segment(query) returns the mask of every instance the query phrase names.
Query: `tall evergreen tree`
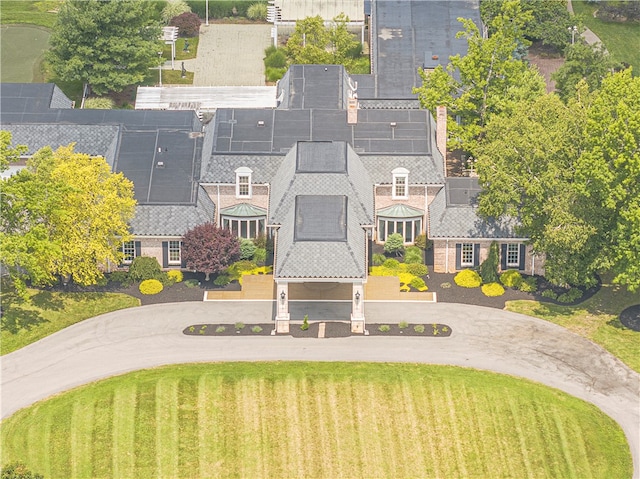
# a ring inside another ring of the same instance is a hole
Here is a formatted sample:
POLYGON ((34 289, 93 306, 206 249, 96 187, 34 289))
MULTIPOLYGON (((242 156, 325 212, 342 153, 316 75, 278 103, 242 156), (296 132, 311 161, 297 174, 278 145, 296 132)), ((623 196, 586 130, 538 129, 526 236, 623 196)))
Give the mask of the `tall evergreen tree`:
POLYGON ((56 25, 50 40, 51 46, 47 58, 57 76, 64 81, 81 81, 88 84, 96 94, 101 95, 113 91, 120 91, 129 85, 141 83, 150 68, 159 64, 158 52, 162 50, 162 44, 159 40, 160 30, 160 23, 153 18, 154 9, 148 0, 66 0, 59 11, 56 25))

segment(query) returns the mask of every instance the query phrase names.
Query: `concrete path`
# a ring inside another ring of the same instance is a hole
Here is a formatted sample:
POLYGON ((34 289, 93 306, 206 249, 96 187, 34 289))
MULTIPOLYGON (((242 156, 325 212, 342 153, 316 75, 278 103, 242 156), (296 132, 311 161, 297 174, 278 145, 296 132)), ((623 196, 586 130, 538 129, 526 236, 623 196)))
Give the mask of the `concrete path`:
POLYGON ((453 327, 451 338, 428 338, 364 336, 334 339, 297 339, 287 336, 261 337, 187 337, 180 332, 188 325, 205 322, 232 322, 241 320, 248 324, 271 321, 271 301, 213 301, 206 302, 162 304, 117 311, 79 323, 2 358, 2 418, 32 403, 76 386, 113 375, 161 365, 187 362, 281 360, 411 362, 455 365, 495 371, 538 381, 595 404, 622 426, 631 447, 634 461, 634 478, 640 479, 640 376, 597 345, 558 326, 544 321, 496 309, 449 303, 403 303, 401 318, 398 313, 398 303, 366 303, 368 321, 389 323, 404 319, 412 322, 443 323, 453 327))
MULTIPOLYGON (((585 26, 585 31, 581 34, 585 41, 589 44, 593 44, 600 43, 604 48, 604 45, 597 35, 592 31, 585 26)), ((568 0, 567 7, 570 13, 574 15, 572 0, 568 0)))
POLYGON ((193 86, 265 86, 263 57, 264 51, 272 42, 270 35, 272 26, 267 25, 209 24, 201 26, 197 58, 185 61, 185 69, 195 72, 193 86))

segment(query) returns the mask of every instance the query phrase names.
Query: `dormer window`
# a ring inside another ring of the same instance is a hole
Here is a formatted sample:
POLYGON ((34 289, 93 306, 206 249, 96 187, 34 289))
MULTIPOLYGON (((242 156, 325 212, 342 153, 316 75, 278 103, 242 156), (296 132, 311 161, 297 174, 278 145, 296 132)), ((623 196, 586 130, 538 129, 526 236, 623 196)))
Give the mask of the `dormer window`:
POLYGON ((252 193, 251 182, 251 178, 252 170, 246 167, 242 167, 235 170, 236 176, 236 198, 251 198, 252 193))
POLYGON ((409 171, 404 168, 397 168, 392 171, 393 177, 393 184, 392 199, 408 199, 408 175, 409 171))

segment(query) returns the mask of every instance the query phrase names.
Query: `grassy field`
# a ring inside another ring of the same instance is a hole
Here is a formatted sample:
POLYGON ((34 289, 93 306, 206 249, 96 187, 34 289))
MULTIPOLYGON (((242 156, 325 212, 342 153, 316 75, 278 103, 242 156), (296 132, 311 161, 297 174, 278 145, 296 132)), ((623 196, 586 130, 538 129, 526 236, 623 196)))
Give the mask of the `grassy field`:
POLYGON ((640 74, 640 23, 626 23, 606 22, 594 17, 593 14, 598 7, 597 3, 588 3, 582 0, 573 0, 572 3, 575 15, 580 15, 586 26, 596 34, 617 61, 630 63, 633 67, 633 71, 636 76, 640 74))
POLYGON ((505 309, 511 311, 525 314, 546 320, 562 326, 600 345, 636 371, 640 372, 640 334, 624 327, 620 322, 618 318, 619 313, 629 306, 640 303, 640 292, 631 293, 622 288, 604 281, 602 287, 598 293, 591 298, 576 306, 563 306, 533 301, 510 301, 506 303, 505 309))
POLYGON ((41 65, 43 54, 49 47, 49 31, 40 27, 24 25, 2 25, 0 29, 0 57, 1 61, 0 76, 0 81, 5 82, 31 83, 42 80, 41 65))
POLYGON ((59 6, 61 2, 53 0, 36 1, 30 0, 0 0, 0 24, 26 24, 37 25, 49 28, 53 28, 57 16, 55 11, 59 6))
POLYGON ((112 311, 140 305, 138 298, 118 293, 67 293, 29 290, 31 301, 27 303, 19 301, 11 291, 5 290, 0 297, 2 307, 1 328, 1 354, 7 354, 45 337, 80 321, 112 311))
POLYGON ((128 374, 81 387, 20 411, 1 424, 2 464, 18 460, 47 477, 164 477, 267 477, 337 478, 342 477, 492 477, 631 478, 631 456, 622 431, 615 422, 592 405, 542 385, 502 375, 459 368, 402 364, 326 363, 222 363, 173 366, 128 374))

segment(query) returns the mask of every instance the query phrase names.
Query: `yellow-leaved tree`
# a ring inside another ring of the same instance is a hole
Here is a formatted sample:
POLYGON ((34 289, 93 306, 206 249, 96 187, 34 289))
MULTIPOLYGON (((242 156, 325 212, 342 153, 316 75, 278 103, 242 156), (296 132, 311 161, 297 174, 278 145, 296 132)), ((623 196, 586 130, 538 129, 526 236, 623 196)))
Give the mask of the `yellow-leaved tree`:
POLYGON ((136 203, 133 194, 133 184, 120 173, 113 173, 104 158, 75 152, 72 144, 54 151, 48 147, 41 149, 27 163, 27 167, 15 175, 2 181, 2 192, 0 204, 0 260, 8 269, 18 289, 24 288, 24 281, 28 280, 37 285, 51 284, 59 279, 70 280, 82 285, 94 284, 103 276, 102 269, 108 262, 120 263, 122 256, 120 244, 130 238, 128 223, 133 216, 136 203))

